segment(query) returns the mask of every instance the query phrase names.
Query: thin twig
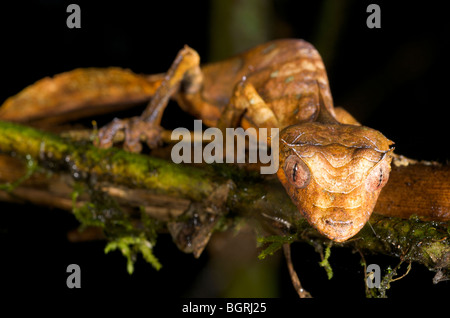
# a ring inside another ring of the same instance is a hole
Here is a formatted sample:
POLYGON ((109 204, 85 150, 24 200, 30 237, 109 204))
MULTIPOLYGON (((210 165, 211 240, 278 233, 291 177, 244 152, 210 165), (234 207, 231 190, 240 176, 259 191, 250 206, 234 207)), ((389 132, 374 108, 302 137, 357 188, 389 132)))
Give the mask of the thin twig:
MULTIPOLYGON (((396 278, 392 278, 390 281, 390 283, 401 279, 405 277, 407 275, 408 275, 411 269, 411 261, 410 261, 407 268, 406 272, 401 276, 396 278)), ((400 266, 401 262, 397 267, 396 269, 400 266)))
POLYGON ((290 245, 291 244, 287 243, 283 245, 283 249, 291 279, 294 287, 300 298, 312 298, 311 294, 303 288, 296 272, 293 266, 291 255, 290 245))

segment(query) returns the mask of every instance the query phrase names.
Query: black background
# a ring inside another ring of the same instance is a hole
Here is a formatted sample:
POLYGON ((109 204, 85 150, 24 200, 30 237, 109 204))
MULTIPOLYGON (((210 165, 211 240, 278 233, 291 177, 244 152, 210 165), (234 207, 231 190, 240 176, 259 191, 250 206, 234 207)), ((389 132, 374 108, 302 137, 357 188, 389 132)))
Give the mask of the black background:
MULTIPOLYGON (((396 143, 396 152, 418 159, 445 161, 449 158, 448 107, 449 38, 448 13, 440 6, 442 2, 376 1, 382 9, 382 29, 370 29, 366 27, 368 1, 350 1, 345 21, 328 71, 335 104, 343 106, 365 125, 379 130, 396 143)), ((158 73, 167 70, 180 47, 187 44, 196 49, 205 63, 209 60, 210 22, 210 3, 206 1, 128 1, 120 3, 108 1, 78 1, 82 15, 81 29, 67 29, 66 24, 68 2, 43 0, 16 3, 2 2, 0 9, 1 77, 0 102, 39 79, 79 67, 98 67, 117 66, 129 68, 138 73, 158 73)), ((29 206, 0 203, 0 288, 15 293, 30 290, 39 295, 46 291, 64 297, 90 295, 89 300, 108 294, 144 295, 147 299, 193 296, 192 286, 208 261, 208 251, 197 260, 178 251, 169 236, 161 235, 154 250, 164 267, 159 273, 138 258, 134 275, 128 276, 124 259, 118 252, 104 255, 105 242, 69 243, 65 234, 79 225, 68 212, 29 206), (80 264, 82 271, 82 290, 68 290, 65 284, 67 264, 80 264)), ((318 255, 306 244, 293 244, 294 263, 305 287, 316 297, 327 299, 345 296, 348 300, 365 297, 359 256, 346 249, 333 249, 330 261, 336 275, 329 282, 322 268, 317 265, 318 255)), ((295 1, 281 0, 273 5, 277 23, 282 23, 285 31, 274 32, 273 38, 282 36, 307 39, 313 43, 322 1, 295 1)), ((412 271, 406 278, 394 283, 388 293, 392 299, 429 298, 450 295, 449 281, 434 286, 431 281, 434 273, 419 265, 413 265, 412 271)), ((296 298, 282 260, 278 275, 280 297, 296 298)), ((383 268, 396 265, 396 259, 377 255, 368 255, 368 263, 377 263, 383 268)), ((189 118, 172 105, 165 114, 178 123, 189 118)), ((240 297, 254 297, 250 294, 240 297)))

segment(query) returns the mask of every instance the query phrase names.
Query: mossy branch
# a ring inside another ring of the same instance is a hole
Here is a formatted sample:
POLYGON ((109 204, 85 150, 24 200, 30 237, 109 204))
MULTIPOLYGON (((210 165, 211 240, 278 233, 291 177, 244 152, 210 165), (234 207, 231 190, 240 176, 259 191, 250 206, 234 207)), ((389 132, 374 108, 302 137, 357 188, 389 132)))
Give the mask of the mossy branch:
MULTIPOLYGON (((122 206, 128 204, 136 206, 135 198, 142 198, 141 205, 152 205, 152 200, 144 201, 142 193, 125 196, 118 195, 119 191, 110 190, 126 188, 130 191, 147 191, 162 198, 167 197, 167 201, 186 200, 191 202, 181 215, 174 216, 164 212, 155 217, 159 228, 168 228, 179 246, 192 243, 193 235, 201 235, 198 245, 202 247, 192 252, 200 253, 213 230, 236 224, 238 220, 256 221, 255 227, 275 236, 260 243, 269 243, 266 255, 270 254, 287 242, 299 240, 329 244, 328 240, 318 234, 300 215, 279 183, 275 178, 263 178, 230 165, 201 168, 185 165, 178 165, 155 157, 128 153, 119 149, 99 149, 87 143, 77 143, 24 126, 7 122, 0 122, 0 152, 15 157, 26 158, 38 163, 40 167, 57 175, 70 175, 74 180, 90 189, 96 185, 109 184, 109 195, 120 201, 122 206)), ((448 222, 424 221, 417 217, 403 219, 374 214, 369 222, 357 236, 344 243, 333 243, 333 246, 348 246, 359 250, 385 254, 397 257, 403 260, 421 263, 445 278, 450 270, 450 232, 448 222)), ((124 221, 117 222, 120 216, 105 225, 105 234, 114 233, 116 228, 121 226, 122 239, 132 232, 136 238, 149 227, 154 227, 140 219, 140 226, 124 227, 124 221)), ((16 199, 22 197, 32 201, 40 195, 24 195, 25 184, 10 192, 16 199)), ((393 175, 407 174, 416 169, 421 164, 392 169, 393 175)), ((140 242, 131 242, 138 247, 148 247, 145 242, 153 243, 154 238, 150 232, 140 242)), ((66 197, 71 206, 73 188, 69 193, 54 192, 54 201, 58 203, 57 196, 66 197)), ((440 170, 441 174, 448 175, 448 166, 431 168, 440 170)), ((108 249, 123 248, 123 240, 116 244, 110 245, 108 249)), ((158 264, 151 253, 146 249, 147 256, 154 264, 158 264)), ((395 190, 389 190, 389 200, 395 199, 395 190)), ((40 188, 32 191, 50 191, 41 184, 40 188)), ((88 191, 91 202, 96 191, 88 191)), ((394 206, 380 204, 381 208, 394 206)), ((443 184, 444 189, 448 189, 448 184, 443 184)), ((423 169, 431 169, 426 164, 423 169)), ((380 201, 385 202, 381 194, 380 201)), ((440 209, 449 209, 446 205, 440 209)), ((103 218, 112 218, 104 214, 103 218)), ((104 209, 110 213, 112 209, 104 209)))
POLYGON ((82 179, 94 175, 100 180, 131 187, 152 189, 158 192, 180 196, 194 200, 201 200, 211 193, 217 185, 212 175, 200 169, 186 169, 181 166, 169 163, 160 159, 138 154, 131 154, 116 148, 106 149, 99 149, 90 144, 82 143, 72 143, 55 135, 36 130, 32 128, 8 122, 0 122, 0 152, 8 154, 14 154, 20 157, 29 156, 45 167, 56 172, 61 171, 70 172, 75 179, 82 179))

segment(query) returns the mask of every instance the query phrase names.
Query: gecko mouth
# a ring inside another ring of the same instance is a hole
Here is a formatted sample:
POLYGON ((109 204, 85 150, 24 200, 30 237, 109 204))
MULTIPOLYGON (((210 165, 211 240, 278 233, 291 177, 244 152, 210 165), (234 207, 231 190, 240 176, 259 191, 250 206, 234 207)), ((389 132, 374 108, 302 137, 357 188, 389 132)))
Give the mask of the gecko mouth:
POLYGON ((327 223, 328 228, 325 232, 321 232, 330 239, 331 239, 337 242, 341 242, 345 241, 356 234, 359 230, 360 229, 354 229, 353 224, 354 223, 350 221, 346 222, 338 221, 339 222, 326 220, 325 222, 327 223), (332 222, 334 223, 329 223, 326 221, 332 222))
MULTIPOLYGON (((330 215, 322 217, 318 224, 318 230, 323 234, 329 238, 336 241, 340 242, 344 241, 353 236, 360 230, 359 222, 348 216, 344 217, 341 215, 330 215)), ((341 209, 339 212, 343 212, 341 209)))
POLYGON ((353 223, 353 221, 349 220, 345 221, 335 220, 330 219, 326 219, 325 222, 328 225, 333 226, 344 227, 351 226, 353 223))

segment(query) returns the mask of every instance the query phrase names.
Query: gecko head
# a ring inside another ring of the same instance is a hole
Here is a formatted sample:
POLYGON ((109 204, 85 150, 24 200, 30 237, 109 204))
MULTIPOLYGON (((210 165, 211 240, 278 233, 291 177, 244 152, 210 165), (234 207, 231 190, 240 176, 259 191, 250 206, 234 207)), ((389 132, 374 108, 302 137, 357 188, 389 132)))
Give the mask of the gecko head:
POLYGON ((320 233, 335 241, 344 241, 358 233, 368 220, 376 203, 379 193, 388 180, 393 149, 392 142, 376 130, 361 126, 337 124, 325 124, 313 122, 286 127, 280 134, 280 163, 277 175, 299 211, 320 233))

